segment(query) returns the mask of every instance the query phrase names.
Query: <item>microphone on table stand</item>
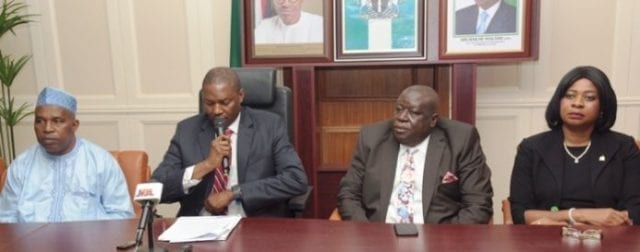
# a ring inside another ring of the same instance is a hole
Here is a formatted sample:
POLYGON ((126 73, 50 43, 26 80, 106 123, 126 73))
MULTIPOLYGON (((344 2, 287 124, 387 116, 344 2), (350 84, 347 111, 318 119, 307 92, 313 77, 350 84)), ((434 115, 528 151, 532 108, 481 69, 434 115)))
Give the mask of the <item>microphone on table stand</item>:
POLYGON ((163 184, 154 180, 151 180, 145 183, 141 183, 136 186, 134 201, 135 201, 141 204, 143 209, 137 228, 135 241, 130 242, 117 246, 118 249, 129 249, 134 246, 136 251, 146 251, 143 249, 139 250, 140 244, 141 246, 145 228, 147 225, 148 243, 148 251, 167 251, 163 248, 154 248, 154 239, 152 230, 154 213, 155 213, 154 207, 161 199, 163 184))

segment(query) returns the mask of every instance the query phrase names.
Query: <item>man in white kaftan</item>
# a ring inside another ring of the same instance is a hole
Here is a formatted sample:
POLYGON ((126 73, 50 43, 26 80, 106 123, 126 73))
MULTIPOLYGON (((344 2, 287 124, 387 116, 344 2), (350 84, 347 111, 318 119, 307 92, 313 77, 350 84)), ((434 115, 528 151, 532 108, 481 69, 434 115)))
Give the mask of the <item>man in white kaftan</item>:
POLYGON ((132 218, 134 215, 124 176, 119 166, 110 153, 97 145, 74 135, 80 122, 75 118, 76 106, 75 98, 62 90, 47 87, 40 93, 36 107, 34 127, 39 144, 30 147, 13 161, 9 168, 6 181, 0 197, 0 222, 56 222, 132 218))

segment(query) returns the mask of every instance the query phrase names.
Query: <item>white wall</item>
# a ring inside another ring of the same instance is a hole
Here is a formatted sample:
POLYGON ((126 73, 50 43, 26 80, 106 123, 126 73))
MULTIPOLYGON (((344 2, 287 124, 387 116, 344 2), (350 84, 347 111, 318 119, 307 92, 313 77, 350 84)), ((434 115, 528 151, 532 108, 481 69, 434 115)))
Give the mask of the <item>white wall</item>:
MULTIPOLYGON (((154 169, 162 158, 177 121, 197 112, 197 91, 204 73, 214 65, 228 65, 230 1, 210 0, 25 0, 31 13, 38 14, 36 22, 18 29, 16 37, 3 38, 0 42, 2 50, 17 55, 32 54, 33 58, 15 83, 14 92, 19 102, 33 102, 38 91, 46 85, 62 87, 75 94, 79 100, 78 116, 81 121, 79 134, 109 149, 144 149, 149 153, 151 165, 154 169)), ((493 171, 495 222, 501 223, 500 200, 507 197, 509 180, 516 146, 522 138, 546 129, 543 113, 547 102, 555 86, 563 74, 576 65, 594 65, 604 70, 611 78, 619 99, 618 121, 615 129, 640 138, 640 85, 633 85, 640 75, 640 15, 640 1, 632 0, 600 1, 596 0, 541 0, 540 59, 533 62, 478 66, 477 124, 488 161, 493 171)), ((32 130, 32 118, 28 118, 17 128, 18 152, 35 142, 32 130)), ((172 217, 175 213, 175 206, 162 206, 161 214, 172 217)))

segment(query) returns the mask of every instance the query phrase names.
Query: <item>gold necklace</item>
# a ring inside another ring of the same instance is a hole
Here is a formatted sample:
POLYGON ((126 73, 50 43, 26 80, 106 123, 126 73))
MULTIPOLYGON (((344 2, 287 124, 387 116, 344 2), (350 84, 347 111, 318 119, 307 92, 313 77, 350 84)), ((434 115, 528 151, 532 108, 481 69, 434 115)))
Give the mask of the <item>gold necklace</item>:
POLYGON ((567 146, 566 142, 563 142, 564 149, 569 156, 574 159, 574 163, 577 164, 578 164, 580 159, 587 153, 591 145, 591 141, 589 141, 584 151, 578 156, 577 157, 572 154, 569 150, 567 146))

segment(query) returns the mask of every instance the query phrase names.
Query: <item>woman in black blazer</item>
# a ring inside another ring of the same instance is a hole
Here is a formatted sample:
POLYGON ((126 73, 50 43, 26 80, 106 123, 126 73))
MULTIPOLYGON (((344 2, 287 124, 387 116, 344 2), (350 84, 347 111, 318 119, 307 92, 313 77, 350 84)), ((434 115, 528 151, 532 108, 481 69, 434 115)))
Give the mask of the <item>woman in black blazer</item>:
POLYGON ((565 225, 582 224, 601 226, 614 226, 640 224, 640 153, 632 137, 610 130, 616 121, 617 102, 615 94, 606 75, 599 69, 589 66, 581 66, 571 70, 561 80, 547 107, 545 117, 550 130, 524 139, 518 147, 511 179, 510 198, 514 223, 519 224, 565 225))

